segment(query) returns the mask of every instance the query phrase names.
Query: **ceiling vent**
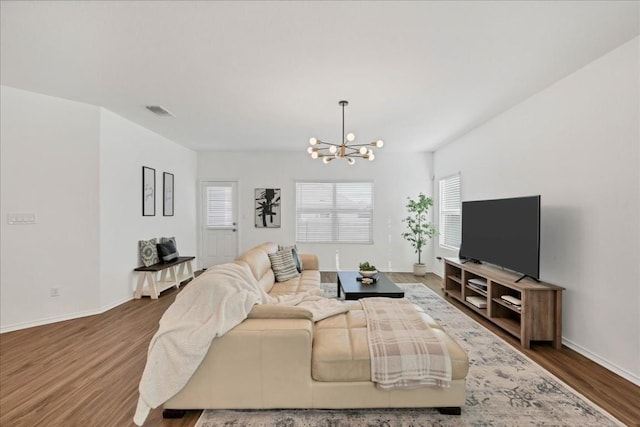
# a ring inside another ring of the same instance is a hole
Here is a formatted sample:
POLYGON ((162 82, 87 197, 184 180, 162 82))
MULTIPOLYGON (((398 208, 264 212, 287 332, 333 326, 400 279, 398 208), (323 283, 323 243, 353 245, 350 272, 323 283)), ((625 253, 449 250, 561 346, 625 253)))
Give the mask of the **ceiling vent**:
POLYGON ((174 115, 163 107, 161 106, 155 106, 151 105, 153 106, 148 106, 144 107, 146 108, 150 111, 159 116, 166 116, 175 117, 174 115))

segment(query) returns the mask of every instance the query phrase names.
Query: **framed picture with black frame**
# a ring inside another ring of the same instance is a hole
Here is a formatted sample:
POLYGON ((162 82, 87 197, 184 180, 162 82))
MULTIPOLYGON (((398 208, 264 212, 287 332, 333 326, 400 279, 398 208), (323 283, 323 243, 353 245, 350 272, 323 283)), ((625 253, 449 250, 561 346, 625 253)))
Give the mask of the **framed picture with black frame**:
POLYGON ((163 174, 163 216, 174 216, 174 175, 165 171, 163 174))
POLYGON ((281 224, 281 189, 277 188, 255 188, 255 228, 280 228, 281 224))
POLYGON ((142 216, 155 216, 155 169, 153 168, 142 166, 142 216))

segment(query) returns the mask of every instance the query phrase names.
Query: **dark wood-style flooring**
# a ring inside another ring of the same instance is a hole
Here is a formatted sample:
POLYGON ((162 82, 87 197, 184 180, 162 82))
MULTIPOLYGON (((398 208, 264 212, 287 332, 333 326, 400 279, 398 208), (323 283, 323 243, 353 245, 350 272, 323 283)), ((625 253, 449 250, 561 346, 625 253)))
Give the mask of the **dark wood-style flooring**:
MULTIPOLYGON (((161 315, 173 301, 178 291, 174 289, 164 292, 158 300, 143 299, 130 301, 102 314, 8 333, 0 335, 0 427, 60 427, 133 426, 132 419, 138 396, 137 387, 145 364, 148 344, 157 327, 161 315)), ((481 323, 581 393, 630 426, 640 426, 640 388, 565 347, 558 351, 546 344, 533 345, 531 350, 522 350, 517 339, 505 333, 471 311, 463 308, 463 312, 481 323)), ((194 426, 201 411, 188 411, 186 416, 179 420, 163 420, 161 408, 152 411, 145 426, 181 427, 194 426)), ((407 273, 392 273, 391 277, 395 282, 403 283, 420 281, 440 294, 440 279, 433 274, 421 279, 407 273)), ((323 273, 323 282, 335 282, 335 273, 323 273)))

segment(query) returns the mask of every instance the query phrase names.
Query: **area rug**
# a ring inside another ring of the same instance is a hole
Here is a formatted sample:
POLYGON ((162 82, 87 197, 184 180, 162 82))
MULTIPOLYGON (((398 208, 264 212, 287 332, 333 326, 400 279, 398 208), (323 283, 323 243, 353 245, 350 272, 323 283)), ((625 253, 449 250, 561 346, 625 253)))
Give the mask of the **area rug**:
MULTIPOLYGON (((616 419, 580 395, 571 388, 487 329, 467 316, 422 284, 398 284, 403 288, 408 299, 424 308, 468 353, 470 361, 470 369, 467 379, 466 403, 460 416, 443 415, 433 409, 290 410, 205 410, 195 427, 240 427, 267 426, 290 427, 340 427, 355 426, 372 427, 429 426, 433 427, 484 426, 623 426, 616 419)), ((336 284, 323 284, 326 297, 336 297, 336 284)))

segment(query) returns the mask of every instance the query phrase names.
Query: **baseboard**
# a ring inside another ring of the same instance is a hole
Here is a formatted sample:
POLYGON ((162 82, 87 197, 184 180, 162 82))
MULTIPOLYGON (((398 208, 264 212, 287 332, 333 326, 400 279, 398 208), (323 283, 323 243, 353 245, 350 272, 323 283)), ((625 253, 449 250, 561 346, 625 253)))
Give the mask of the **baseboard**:
POLYGON ((640 387, 640 376, 634 374, 610 362, 596 354, 573 342, 562 336, 562 343, 571 349, 618 375, 640 387))
POLYGON ((610 362, 596 354, 573 342, 563 337, 562 341, 564 345, 607 369, 629 381, 640 387, 640 377, 610 362))
POLYGON ((0 328, 0 334, 34 327, 46 325, 63 321, 71 320, 101 314, 133 299, 133 295, 120 301, 115 302, 95 310, 90 310, 46 318, 33 321, 19 323, 6 326, 0 328))

